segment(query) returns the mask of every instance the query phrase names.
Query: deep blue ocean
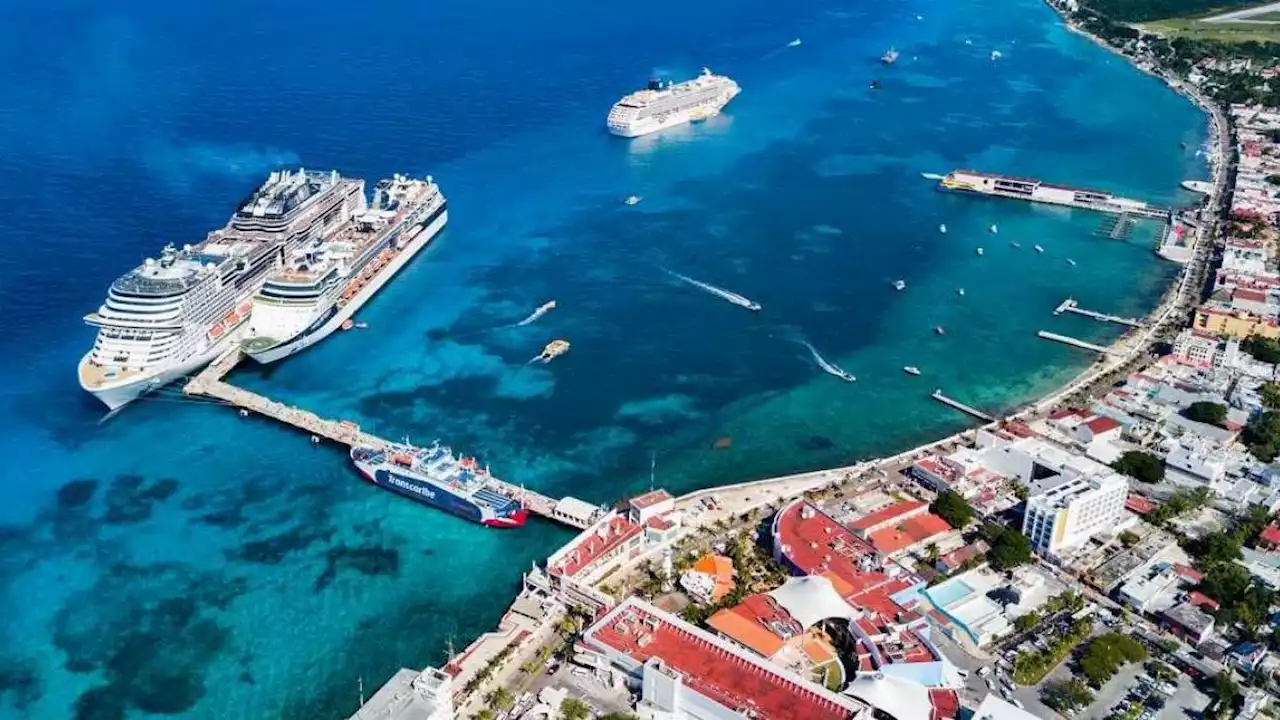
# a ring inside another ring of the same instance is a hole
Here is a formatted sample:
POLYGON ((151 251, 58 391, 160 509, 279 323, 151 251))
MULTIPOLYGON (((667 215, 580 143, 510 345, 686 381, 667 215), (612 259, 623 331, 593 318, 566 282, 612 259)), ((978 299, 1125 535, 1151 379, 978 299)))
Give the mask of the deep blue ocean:
POLYGON ((967 420, 927 399, 933 387, 995 412, 1026 402, 1088 366, 1088 355, 1035 338, 1040 328, 1105 342, 1118 330, 1049 313, 1068 294, 1095 310, 1137 315, 1151 307, 1176 270, 1151 253, 1155 227, 1139 227, 1127 242, 1098 238, 1098 215, 936 193, 920 173, 970 167, 1095 186, 1162 203, 1188 202, 1177 182, 1203 176, 1204 117, 1186 101, 1060 25, 1038 0, 774 3, 764 0, 652 1, 639 10, 584 0, 348 3, 286 0, 171 3, 152 0, 14 0, 0 10, 0 282, 3 450, 0 530, 0 717, 343 717, 356 708, 358 680, 371 690, 400 666, 423 667, 493 625, 526 568, 569 536, 539 520, 511 534, 484 530, 360 483, 339 449, 221 407, 163 397, 139 402, 112 418, 76 386, 75 363, 94 337, 79 318, 98 307, 111 280, 166 244, 199 241, 273 168, 301 165, 375 179, 397 172, 434 175, 450 199, 451 226, 358 315, 369 329, 341 334, 268 370, 245 367, 231 381, 390 437, 444 440, 490 464, 495 475, 545 491, 607 502, 647 485, 652 452, 660 484, 679 490, 857 461, 965 427, 967 420), (738 79, 744 91, 720 118, 631 142, 607 136, 603 121, 610 104, 657 73, 680 80, 705 65, 738 79), (755 315, 671 279, 662 267, 725 286, 764 305, 755 315), (544 367, 524 363, 554 337, 572 341, 572 352, 544 367), (820 372, 801 340, 859 377, 848 385, 820 372), (551 298, 559 307, 529 327, 502 330, 551 298), (877 62, 889 45, 902 51, 893 68, 877 62))

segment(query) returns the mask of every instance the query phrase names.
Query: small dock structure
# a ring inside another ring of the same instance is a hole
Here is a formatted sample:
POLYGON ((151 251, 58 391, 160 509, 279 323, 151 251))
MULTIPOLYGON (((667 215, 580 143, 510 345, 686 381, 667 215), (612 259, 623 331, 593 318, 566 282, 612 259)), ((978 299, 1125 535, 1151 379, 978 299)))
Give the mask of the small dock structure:
POLYGON ((1138 328, 1145 328, 1145 323, 1138 319, 1121 317, 1089 310, 1079 307, 1078 302, 1072 298, 1067 298, 1054 311, 1055 316, 1067 312, 1089 317, 1102 322, 1125 325, 1129 327, 1138 328))
MULTIPOLYGON (((232 385, 222 380, 244 357, 237 346, 223 354, 188 382, 183 389, 185 394, 215 399, 246 412, 252 412, 307 432, 315 439, 325 439, 348 446, 359 445, 380 448, 390 447, 391 443, 360 429, 359 425, 350 421, 325 419, 309 411, 281 403, 232 385)), ((489 476, 485 482, 486 486, 503 495, 521 501, 528 511, 548 519, 580 529, 588 527, 594 520, 585 510, 592 505, 570 497, 559 500, 489 476)))
POLYGON ((1102 354, 1113 354, 1112 350, 1108 348, 1074 338, 1042 330, 1038 332, 1038 336, 1043 339, 1054 341, 1102 354))
MULTIPOLYGON (((1123 197, 1104 191, 1050 184, 1038 179, 1015 177, 969 170, 957 169, 946 175, 938 182, 937 188, 942 191, 975 194, 1063 206, 1107 213, 1120 216, 1126 221, 1131 216, 1152 219, 1166 219, 1170 213, 1169 209, 1149 204, 1143 201, 1123 197)), ((1128 222, 1119 222, 1115 228, 1126 226, 1128 222)))
POLYGON ((994 422, 996 418, 977 409, 950 398, 943 393, 941 389, 937 389, 931 394, 931 398, 948 406, 959 411, 987 422, 994 422))

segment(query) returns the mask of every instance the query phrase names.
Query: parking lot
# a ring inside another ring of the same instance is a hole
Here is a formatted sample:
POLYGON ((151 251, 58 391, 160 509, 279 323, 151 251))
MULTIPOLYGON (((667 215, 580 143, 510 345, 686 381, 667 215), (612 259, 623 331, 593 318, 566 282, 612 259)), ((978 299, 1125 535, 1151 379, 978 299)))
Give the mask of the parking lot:
POLYGON ((569 662, 557 662, 552 665, 554 671, 550 674, 545 674, 536 679, 528 689, 535 697, 543 687, 557 687, 567 690, 569 695, 584 700, 595 715, 603 715, 613 712, 630 713, 632 705, 631 693, 623 687, 611 687, 611 678, 569 662))

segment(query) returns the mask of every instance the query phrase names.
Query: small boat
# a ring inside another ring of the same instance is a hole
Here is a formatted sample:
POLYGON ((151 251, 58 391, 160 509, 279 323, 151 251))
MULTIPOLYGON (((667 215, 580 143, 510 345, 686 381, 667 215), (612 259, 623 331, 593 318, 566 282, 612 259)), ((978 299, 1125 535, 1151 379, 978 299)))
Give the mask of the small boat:
POLYGON ((957 289, 957 293, 960 297, 965 295, 965 289, 962 287, 957 289))
POLYGON ((964 42, 965 45, 970 46, 972 45, 972 40, 970 39, 966 39, 964 42))
POLYGON ((916 17, 917 20, 923 20, 923 16, 919 14, 917 14, 916 17))
POLYGON ((1073 259, 1068 258, 1066 261, 1069 265, 1074 266, 1078 265, 1077 264, 1073 259))
POLYGON ((984 255, 984 250, 982 247, 978 247, 977 249, 976 247, 976 253, 979 257, 984 255))
POLYGON ((539 355, 535 359, 543 363, 547 363, 566 352, 571 348, 569 342, 561 339, 556 339, 547 344, 539 355))
POLYGON ((802 43, 801 39, 797 38, 791 41, 786 45, 789 47, 799 47, 802 43))
POLYGON ((354 326, 357 329, 365 329, 369 326, 367 322, 356 322, 354 326))
POLYGON ((1044 253, 1044 249, 1038 244, 1034 246, 1034 250, 1038 253, 1044 253))
POLYGON ((627 197, 624 201, 625 205, 632 206, 638 204, 642 199, 640 196, 632 195, 627 197))
POLYGON ((1015 241, 1010 241, 1010 245, 1015 248, 1020 248, 1021 244, 1015 241))
POLYGON ((937 326, 933 329, 937 335, 944 335, 946 334, 945 329, 941 326, 937 326))
POLYGON ((993 50, 990 56, 993 61, 998 59, 1002 57, 1002 53, 997 50, 993 50))
POLYGON ((902 370, 909 375, 918 376, 921 374, 919 369, 914 366, 905 366, 902 370))
POLYGON ((989 232, 992 234, 997 234, 998 232, 998 227, 996 224, 992 224, 989 228, 989 232))
POLYGON ((889 48, 881 57, 881 62, 887 65, 893 65, 897 60, 900 54, 893 48, 889 48))
POLYGON ((881 89, 881 83, 877 80, 874 79, 870 82, 869 87, 871 89, 881 89))
POLYGON ((893 286, 897 291, 901 291, 906 288, 906 284, 904 280, 899 279, 894 282, 893 286))
POLYGON ((354 323, 351 319, 347 319, 342 322, 340 328, 345 331, 354 328, 354 323))
POLYGON ((947 231, 947 226, 944 224, 940 224, 939 227, 939 232, 945 234, 947 231))

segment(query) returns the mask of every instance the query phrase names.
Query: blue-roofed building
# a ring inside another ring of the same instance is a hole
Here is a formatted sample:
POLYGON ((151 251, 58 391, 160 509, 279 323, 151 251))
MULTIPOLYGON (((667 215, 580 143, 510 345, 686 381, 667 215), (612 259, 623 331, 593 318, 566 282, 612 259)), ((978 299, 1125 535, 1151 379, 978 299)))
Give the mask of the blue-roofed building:
POLYGON ((1231 648, 1227 653, 1225 659, 1227 664, 1238 669, 1245 674, 1252 674, 1267 657, 1268 651, 1265 645, 1252 642, 1243 642, 1231 648))

